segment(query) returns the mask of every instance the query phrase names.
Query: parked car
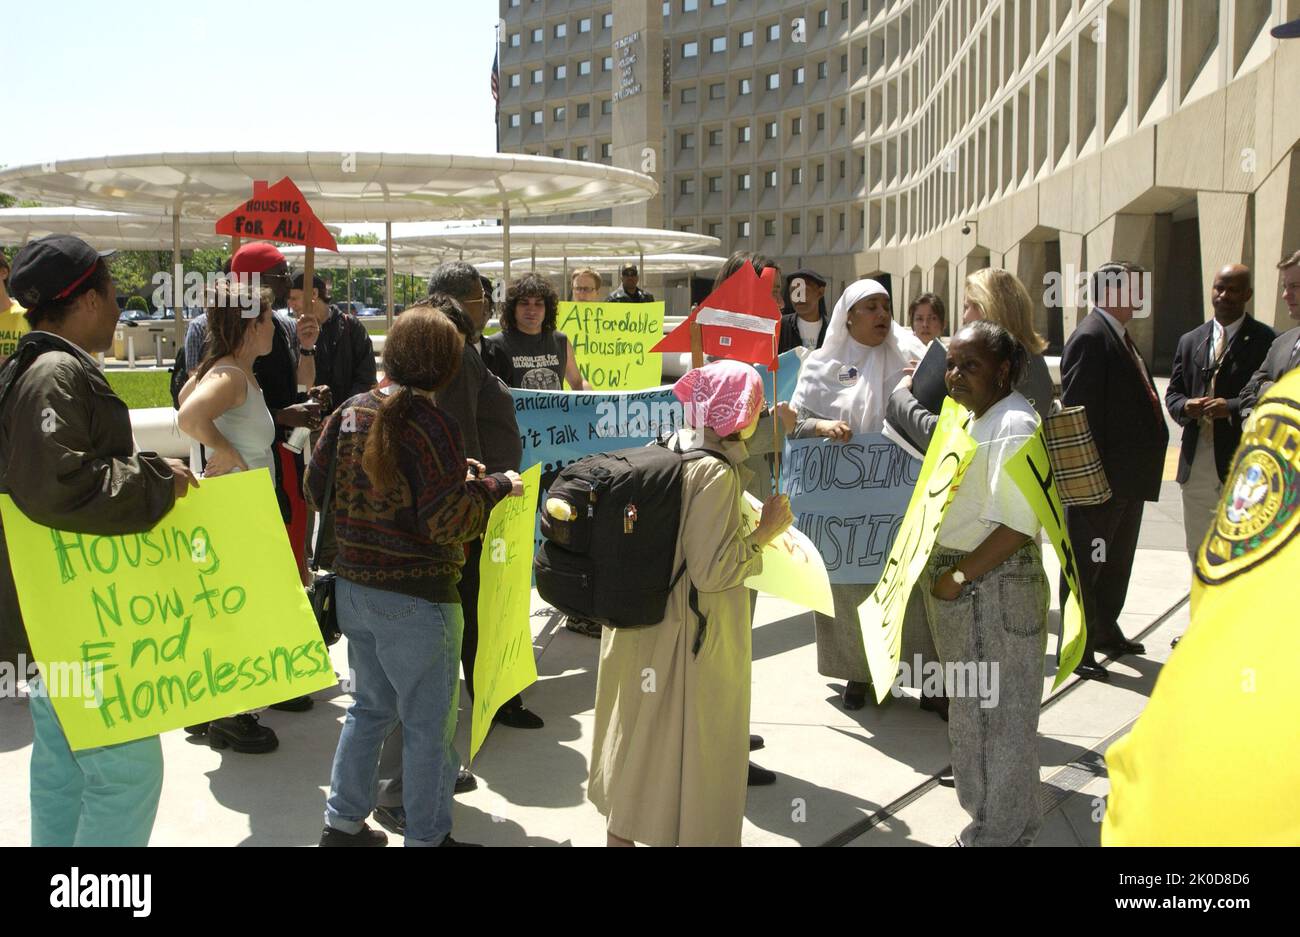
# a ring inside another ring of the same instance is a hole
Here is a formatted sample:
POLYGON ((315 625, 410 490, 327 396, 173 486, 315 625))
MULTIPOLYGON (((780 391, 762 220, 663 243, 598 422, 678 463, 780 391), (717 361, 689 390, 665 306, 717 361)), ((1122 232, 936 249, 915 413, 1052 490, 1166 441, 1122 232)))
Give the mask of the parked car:
POLYGON ((151 313, 145 310, 123 310, 119 316, 119 323, 135 323, 143 321, 147 321, 151 319, 151 313))
POLYGON ((332 305, 342 312, 349 312, 355 316, 361 316, 365 314, 365 308, 362 303, 355 301, 350 302, 344 301, 338 301, 332 304, 332 305))

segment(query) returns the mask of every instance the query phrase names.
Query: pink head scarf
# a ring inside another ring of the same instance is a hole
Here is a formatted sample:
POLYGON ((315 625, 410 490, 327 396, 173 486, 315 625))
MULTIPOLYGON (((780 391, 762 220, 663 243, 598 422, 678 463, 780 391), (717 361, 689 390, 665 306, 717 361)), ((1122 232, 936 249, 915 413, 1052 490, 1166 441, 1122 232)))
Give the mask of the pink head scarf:
POLYGON ((719 360, 688 372, 673 385, 673 392, 676 398, 685 405, 685 422, 694 428, 708 427, 724 438, 748 425, 762 405, 764 397, 761 379, 753 367, 740 362, 729 360, 719 360))

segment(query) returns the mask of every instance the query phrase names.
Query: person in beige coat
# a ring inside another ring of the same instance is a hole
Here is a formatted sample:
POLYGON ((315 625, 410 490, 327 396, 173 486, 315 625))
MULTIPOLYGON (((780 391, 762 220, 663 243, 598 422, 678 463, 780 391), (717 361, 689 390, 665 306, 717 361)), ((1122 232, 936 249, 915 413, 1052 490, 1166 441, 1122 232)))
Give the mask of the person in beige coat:
POLYGON ((684 405, 686 426, 668 441, 676 450, 704 449, 722 456, 697 459, 683 464, 681 518, 673 568, 685 562, 687 571, 671 592, 663 621, 647 628, 604 628, 597 682, 594 737, 587 796, 607 820, 607 845, 739 845, 746 797, 752 620, 745 579, 762 570, 762 548, 792 523, 788 500, 779 494, 765 502, 757 528, 747 531, 741 509, 745 479, 746 439, 752 435, 762 408, 762 383, 752 367, 732 361, 717 361, 688 373, 673 388, 684 405), (697 591, 700 620, 690 608, 691 586, 697 591))

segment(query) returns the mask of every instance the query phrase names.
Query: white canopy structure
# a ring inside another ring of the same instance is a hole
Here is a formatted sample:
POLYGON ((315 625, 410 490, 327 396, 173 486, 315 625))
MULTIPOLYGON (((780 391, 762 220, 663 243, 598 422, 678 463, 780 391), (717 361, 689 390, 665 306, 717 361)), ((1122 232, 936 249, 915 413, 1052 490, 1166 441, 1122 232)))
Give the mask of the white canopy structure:
MULTIPOLYGON (((539 252, 549 256, 568 254, 621 254, 630 255, 704 251, 721 248, 720 239, 696 233, 647 228, 568 225, 515 225, 510 232, 512 258, 536 256, 539 252)), ((438 233, 410 235, 395 227, 392 238, 395 245, 458 252, 471 262, 500 258, 500 229, 493 227, 446 228, 438 233)))
MULTIPOLYGON (((162 216, 67 207, 37 208, 0 208, 0 245, 13 246, 54 234, 67 234, 79 237, 101 250, 159 250, 171 248, 173 242, 172 219, 162 216)), ((220 248, 227 239, 214 233, 211 223, 188 220, 181 220, 181 236, 184 247, 220 248)))
MULTIPOLYGON (((675 253, 644 256, 639 272, 644 276, 682 276, 697 273, 713 273, 720 269, 727 259, 708 255, 675 253)), ((588 266, 606 276, 606 283, 618 284, 617 272, 629 259, 625 256, 576 256, 567 258, 551 257, 536 258, 534 270, 545 275, 554 275, 588 266)), ((494 278, 502 275, 504 264, 500 261, 491 261, 475 265, 481 274, 494 278)))
MULTIPOLYGON (((340 244, 338 252, 322 251, 315 253, 315 267, 330 269, 345 269, 348 274, 346 280, 347 288, 345 297, 350 304, 352 300, 352 281, 351 272, 353 268, 386 268, 389 253, 386 244, 340 244)), ((393 272, 413 275, 428 276, 436 266, 451 255, 412 248, 399 249, 394 245, 391 256, 393 272)), ((291 265, 300 269, 306 249, 298 245, 279 248, 291 265)))
MULTIPOLYGON (((254 181, 275 182, 287 175, 298 186, 319 218, 326 222, 385 222, 388 242, 392 222, 501 217, 502 253, 509 264, 510 215, 538 216, 594 210, 642 202, 658 193, 658 185, 650 176, 601 164, 533 156, 314 152, 205 152, 110 156, 0 169, 0 191, 47 203, 167 215, 173 220, 173 249, 179 256, 182 218, 219 219, 252 195, 254 181)), ((388 264, 388 312, 392 314, 391 258, 388 264)))

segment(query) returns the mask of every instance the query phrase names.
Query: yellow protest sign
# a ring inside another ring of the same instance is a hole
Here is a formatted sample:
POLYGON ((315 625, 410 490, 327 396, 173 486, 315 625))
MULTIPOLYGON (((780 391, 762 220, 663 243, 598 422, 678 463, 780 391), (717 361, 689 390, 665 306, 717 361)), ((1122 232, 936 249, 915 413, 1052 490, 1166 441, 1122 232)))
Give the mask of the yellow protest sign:
POLYGON ((859 607, 859 620, 870 671, 878 702, 888 695, 897 675, 904 616, 910 595, 931 553, 946 511, 978 446, 965 428, 970 413, 950 398, 946 398, 905 514, 877 585, 870 596, 859 607))
POLYGON ((567 336, 583 378, 595 390, 639 390, 658 386, 661 381, 661 355, 649 351, 662 337, 664 306, 663 302, 645 303, 560 303, 556 327, 567 336))
POLYGON ((120 743, 286 700, 335 684, 336 675, 299 577, 268 472, 259 470, 202 481, 150 532, 105 536, 54 530, 32 522, 4 495, 0 507, 22 613, 34 653, 51 685, 51 700, 73 750, 120 743))
MULTIPOLYGON (((748 588, 790 601, 799 606, 834 616, 834 607, 828 574, 818 549, 802 532, 792 526, 778 538, 765 546, 762 554, 763 572, 744 580, 748 588)), ((761 503, 746 492, 742 508, 744 530, 746 535, 757 526, 761 513, 761 503)))
POLYGON ((15 351, 19 340, 30 330, 21 306, 14 303, 6 312, 0 312, 0 360, 11 356, 15 351))
POLYGON ((1196 555, 1191 624, 1161 672, 1147 706, 1130 733, 1105 752, 1111 788, 1101 834, 1102 845, 1300 845, 1300 813, 1295 804, 1300 785, 1300 682, 1295 675, 1300 646, 1294 595, 1300 559, 1300 371, 1292 371, 1265 394, 1246 426, 1210 530, 1196 555))
POLYGON ((475 696, 471 716, 470 762, 481 747, 499 707, 538 679, 529 622, 535 514, 540 483, 541 465, 535 464, 522 473, 524 496, 505 498, 494 507, 485 532, 480 567, 480 586, 478 602, 479 639, 474 671, 475 696))
POLYGON ((1082 658, 1086 635, 1086 626, 1081 605, 1078 598, 1081 594, 1076 561, 1065 524, 1065 514, 1055 483, 1041 424, 1036 432, 1005 464, 1004 469, 1030 504, 1053 545, 1063 574, 1069 587, 1069 596, 1062 611, 1063 625, 1058 670, 1052 687, 1057 688, 1072 672, 1082 658))

